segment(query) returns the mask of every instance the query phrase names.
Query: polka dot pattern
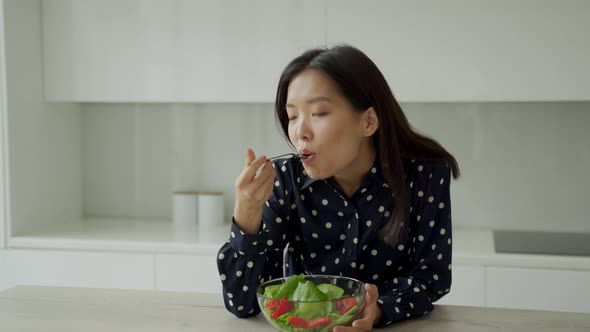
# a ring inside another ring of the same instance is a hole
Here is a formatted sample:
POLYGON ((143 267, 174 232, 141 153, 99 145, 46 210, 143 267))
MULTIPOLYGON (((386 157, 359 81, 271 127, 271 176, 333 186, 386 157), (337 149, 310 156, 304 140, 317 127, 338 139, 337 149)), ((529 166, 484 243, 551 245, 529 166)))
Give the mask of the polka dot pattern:
POLYGON ((378 303, 384 313, 380 326, 411 317, 417 317, 433 310, 432 302, 450 292, 452 246, 450 204, 450 170, 443 162, 415 160, 408 163, 406 179, 409 218, 402 226, 410 232, 407 239, 390 247, 383 242, 378 231, 389 219, 393 212, 392 199, 377 160, 356 192, 350 198, 344 195, 328 181, 312 179, 305 173, 299 161, 287 159, 273 161, 275 176, 273 196, 263 205, 263 219, 259 232, 246 235, 233 220, 229 238, 219 251, 216 258, 226 308, 238 317, 248 317, 259 313, 255 292, 258 285, 266 280, 299 273, 343 275, 379 285, 378 303))

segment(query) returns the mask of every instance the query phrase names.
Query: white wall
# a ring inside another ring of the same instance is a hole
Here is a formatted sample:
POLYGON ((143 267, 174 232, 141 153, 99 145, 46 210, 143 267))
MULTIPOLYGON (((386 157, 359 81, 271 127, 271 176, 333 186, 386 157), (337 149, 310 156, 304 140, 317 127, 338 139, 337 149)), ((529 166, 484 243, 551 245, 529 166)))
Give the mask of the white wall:
POLYGON ((567 231, 581 231, 590 232, 590 206, 587 202, 587 192, 590 185, 590 177, 587 173, 590 166, 590 135, 587 128, 590 123, 590 103, 493 103, 471 104, 417 104, 405 105, 409 119, 418 128, 438 139, 457 157, 464 176, 452 186, 453 217, 455 226, 484 227, 511 229, 567 231))
POLYGON ((0 0, 0 291, 8 287, 7 275, 6 271, 7 269, 5 261, 6 233, 7 221, 7 204, 6 204, 8 184, 7 177, 7 160, 5 159, 7 146, 6 138, 7 134, 6 129, 6 117, 5 62, 4 39, 4 26, 3 1, 0 0))
POLYGON ((233 211, 234 189, 233 184, 243 165, 245 147, 251 147, 256 151, 270 156, 287 152, 288 146, 280 136, 274 121, 272 105, 259 104, 82 104, 83 178, 84 214, 89 216, 142 217, 162 219, 171 217, 171 192, 188 190, 207 191, 223 191, 226 196, 226 217, 230 218, 233 211))
MULTIPOLYGON (((9 187, 7 174, 8 174, 6 154, 7 150, 7 139, 6 104, 5 59, 4 18, 4 10, 3 1, 0 0, 0 271, 2 268, 2 249, 4 249, 6 245, 6 230, 8 219, 7 191, 9 187)), ((0 289, 2 286, 2 276, 0 276, 0 289)))
POLYGON ((4 289, 8 288, 12 285, 9 284, 7 267, 8 265, 6 261, 6 256, 7 250, 3 249, 0 249, 0 291, 4 289))
POLYGON ((27 230, 78 216, 81 212, 80 121, 79 107, 74 104, 50 104, 43 101, 41 54, 40 1, 33 0, 19 1, 5 1, 5 10, 7 88, 8 136, 10 149, 11 211, 13 222, 12 234, 18 234, 27 230))
MULTIPOLYGON (((414 127, 437 139, 458 158, 463 175, 452 187, 454 226, 577 231, 590 231, 587 217, 590 213, 590 205, 586 203, 586 190, 590 185, 586 170, 590 165, 590 138, 586 128, 590 121, 590 103, 515 103, 447 104, 402 104, 414 127)), ((289 151, 275 123, 271 104, 83 104, 82 108, 84 147, 84 210, 91 215, 115 214, 129 216, 170 217, 170 193, 174 190, 220 190, 226 194, 226 214, 229 218, 233 210, 234 182, 242 167, 244 147, 251 146, 256 152, 274 155, 289 151)))

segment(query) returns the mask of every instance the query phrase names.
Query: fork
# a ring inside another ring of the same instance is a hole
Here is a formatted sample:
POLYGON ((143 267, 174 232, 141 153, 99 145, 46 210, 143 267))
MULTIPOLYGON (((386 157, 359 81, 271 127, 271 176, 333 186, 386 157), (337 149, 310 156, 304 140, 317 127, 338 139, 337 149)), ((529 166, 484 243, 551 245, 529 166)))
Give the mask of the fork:
POLYGON ((284 154, 269 158, 266 158, 271 161, 282 157, 290 156, 296 158, 300 158, 302 157, 298 154, 294 153, 286 153, 288 154, 284 154))

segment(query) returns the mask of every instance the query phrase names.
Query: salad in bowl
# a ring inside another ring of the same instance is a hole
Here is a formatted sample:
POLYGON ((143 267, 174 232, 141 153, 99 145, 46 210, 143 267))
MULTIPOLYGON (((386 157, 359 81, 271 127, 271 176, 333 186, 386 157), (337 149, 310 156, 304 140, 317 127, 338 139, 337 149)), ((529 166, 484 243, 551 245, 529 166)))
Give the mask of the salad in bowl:
POLYGON ((331 331, 334 326, 350 326, 354 320, 358 319, 363 307, 366 294, 363 282, 355 279, 341 276, 319 275, 294 275, 287 278, 274 279, 261 284, 257 289, 257 295, 258 303, 265 318, 273 325, 281 331, 331 331))

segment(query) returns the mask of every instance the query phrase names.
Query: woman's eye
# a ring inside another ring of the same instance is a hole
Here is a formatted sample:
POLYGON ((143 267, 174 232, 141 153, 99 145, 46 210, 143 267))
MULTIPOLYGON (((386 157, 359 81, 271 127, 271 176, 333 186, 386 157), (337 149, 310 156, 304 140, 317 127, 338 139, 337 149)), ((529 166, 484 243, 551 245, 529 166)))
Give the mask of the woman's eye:
POLYGON ((291 116, 293 117, 288 117, 288 120, 291 121, 295 120, 297 117, 295 116, 291 116))
POLYGON ((324 116, 330 113, 326 112, 318 112, 320 113, 315 113, 312 115, 316 116, 320 116, 318 117, 324 116))

